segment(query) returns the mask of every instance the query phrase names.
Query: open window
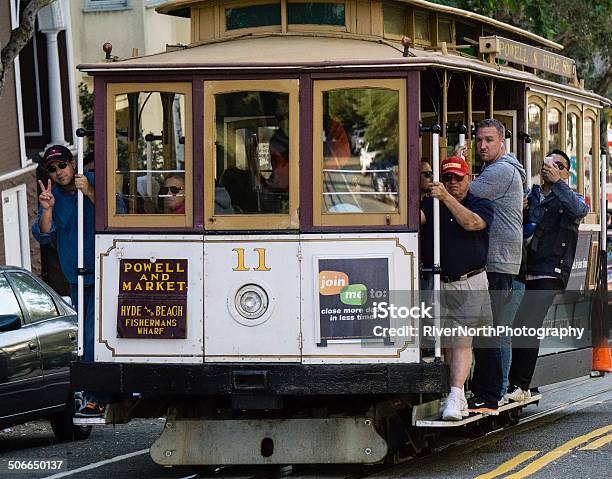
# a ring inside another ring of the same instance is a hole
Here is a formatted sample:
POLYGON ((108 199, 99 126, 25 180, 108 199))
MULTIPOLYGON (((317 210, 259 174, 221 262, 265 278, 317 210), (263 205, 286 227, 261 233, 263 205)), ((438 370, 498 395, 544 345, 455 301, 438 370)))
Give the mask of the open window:
POLYGON ((192 227, 192 182, 191 83, 156 83, 138 84, 107 84, 107 200, 108 224, 112 227, 192 227))
POLYGON ((405 79, 386 79, 382 80, 341 80, 317 81, 314 86, 313 135, 313 224, 322 226, 363 225, 389 225, 406 224, 407 218, 406 102, 405 97, 405 79))
POLYGON ((205 203, 206 228, 213 229, 243 230, 250 229, 286 229, 298 227, 298 144, 298 80, 272 80, 268 81, 229 81, 205 83, 205 203))

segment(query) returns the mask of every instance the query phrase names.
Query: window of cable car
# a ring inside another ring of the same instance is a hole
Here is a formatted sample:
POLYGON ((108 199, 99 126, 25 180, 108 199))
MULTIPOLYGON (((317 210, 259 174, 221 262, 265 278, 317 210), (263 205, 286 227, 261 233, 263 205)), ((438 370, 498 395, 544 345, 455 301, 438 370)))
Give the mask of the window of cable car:
POLYGON ((569 185, 573 190, 577 191, 577 172, 578 138, 578 116, 572 112, 567 115, 567 126, 566 135, 567 139, 566 152, 570 159, 570 170, 569 185))
POLYGON ((385 82, 398 84, 398 88, 386 88, 381 85, 373 87, 366 82, 353 81, 356 85, 352 88, 341 88, 341 82, 334 82, 338 87, 321 92, 321 109, 316 111, 315 131, 321 131, 314 136, 315 160, 321 173, 315 199, 316 210, 328 220, 322 219, 322 223, 335 223, 331 217, 351 213, 375 215, 369 219, 353 217, 354 221, 370 224, 379 224, 383 215, 397 215, 392 222, 388 217, 388 224, 400 221, 402 186, 405 174, 400 167, 400 159, 405 151, 402 125, 404 121, 402 103, 403 89, 396 81, 389 80, 385 82))
POLYGON ((531 176, 532 184, 538 184, 540 181, 540 172, 543 164, 542 149, 542 109, 538 106, 531 103, 528 107, 528 134, 531 139, 531 176))
POLYGON ((346 22, 345 17, 345 4, 342 2, 309 2, 289 0, 287 4, 287 23, 296 25, 303 24, 327 25, 336 26, 345 26, 346 22))
POLYGON ((187 84, 172 85, 173 90, 162 91, 135 86, 108 84, 109 116, 109 171, 115 174, 108 176, 107 198, 109 210, 109 225, 114 226, 189 226, 191 222, 192 201, 190 145, 190 88, 187 84))
POLYGON ((225 18, 226 30, 233 30, 249 28, 273 26, 281 24, 281 7, 279 2, 270 2, 261 4, 233 7, 225 9, 225 18))
POLYGON ((414 21, 415 41, 420 44, 431 45, 431 19, 429 14, 421 12, 414 12, 414 21))
POLYGON ((561 142, 561 132, 560 134, 561 121, 560 123, 561 112, 554 108, 548 109, 548 149, 549 151, 556 148, 559 149, 562 147, 561 142))
POLYGON ((297 199, 297 90, 297 80, 275 80, 268 82, 261 81, 205 82, 206 100, 207 135, 211 140, 205 154, 206 184, 211 186, 206 193, 208 202, 206 208, 210 228, 222 228, 224 224, 230 229, 281 227, 290 227, 296 219, 297 199), (275 85, 282 91, 271 91, 275 85))
POLYGON ((383 6, 383 24, 384 36, 387 38, 392 38, 401 39, 406 33, 406 7, 393 4, 393 5, 384 3, 383 6))
POLYGON ((583 127, 583 135, 584 181, 584 196, 586 204, 588 205, 591 211, 593 211, 592 199, 593 197, 593 148, 594 142, 595 122, 591 119, 586 117, 583 127))

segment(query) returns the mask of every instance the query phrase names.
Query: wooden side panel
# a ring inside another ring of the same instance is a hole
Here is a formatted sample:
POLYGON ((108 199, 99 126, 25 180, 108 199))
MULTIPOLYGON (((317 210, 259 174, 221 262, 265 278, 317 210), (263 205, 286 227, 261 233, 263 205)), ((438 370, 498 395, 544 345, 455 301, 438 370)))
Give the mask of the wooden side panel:
POLYGON ((210 39, 214 38, 215 34, 215 12, 213 6, 207 6, 199 9, 198 20, 198 26, 199 30, 197 38, 197 41, 201 41, 210 39))
POLYGON ((370 1, 361 1, 357 0, 356 11, 356 33, 359 34, 368 35, 372 34, 371 27, 370 1))
POLYGON ((370 5, 371 25, 371 34, 377 36, 383 36, 383 6, 382 1, 378 0, 373 0, 370 5))

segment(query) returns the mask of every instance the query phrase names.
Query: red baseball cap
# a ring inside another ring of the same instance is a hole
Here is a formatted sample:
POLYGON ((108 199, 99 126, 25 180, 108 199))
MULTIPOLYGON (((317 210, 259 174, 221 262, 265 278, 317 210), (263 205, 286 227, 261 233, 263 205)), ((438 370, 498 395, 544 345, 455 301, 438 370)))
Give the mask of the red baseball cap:
POLYGON ((48 148, 45 152, 43 156, 42 162, 42 166, 45 168, 52 163, 56 162, 69 161, 73 160, 73 156, 70 150, 64 146, 60 145, 55 145, 48 148))
POLYGON ((441 163, 440 174, 452 173, 456 174, 460 176, 465 176, 470 173, 468 164, 463 158, 457 157, 451 157, 446 159, 441 163))

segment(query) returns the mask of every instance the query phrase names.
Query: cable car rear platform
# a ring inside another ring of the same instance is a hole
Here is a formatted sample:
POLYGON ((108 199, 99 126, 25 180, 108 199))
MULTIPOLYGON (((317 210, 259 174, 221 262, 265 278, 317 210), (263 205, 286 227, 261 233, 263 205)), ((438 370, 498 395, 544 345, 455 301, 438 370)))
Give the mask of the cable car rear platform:
POLYGON ((368 364, 323 364, 319 365, 252 363, 247 365, 234 363, 218 364, 171 364, 88 362, 79 361, 71 363, 71 381, 74 390, 103 391, 110 394, 138 394, 152 396, 231 396, 237 394, 252 393, 276 396, 353 395, 420 394, 442 394, 450 391, 449 365, 439 362, 368 364))
POLYGON ((536 394, 524 401, 516 402, 512 401, 499 407, 497 413, 483 413, 469 414, 471 415, 459 421, 441 420, 441 401, 437 400, 428 402, 414 406, 412 412, 412 424, 417 427, 436 428, 446 428, 463 426, 480 420, 488 416, 497 415, 509 411, 524 407, 530 404, 537 403, 542 399, 542 394, 536 394))

